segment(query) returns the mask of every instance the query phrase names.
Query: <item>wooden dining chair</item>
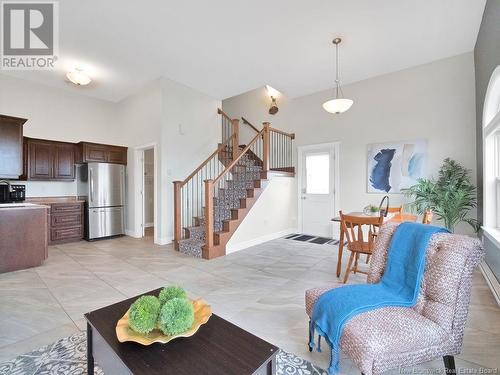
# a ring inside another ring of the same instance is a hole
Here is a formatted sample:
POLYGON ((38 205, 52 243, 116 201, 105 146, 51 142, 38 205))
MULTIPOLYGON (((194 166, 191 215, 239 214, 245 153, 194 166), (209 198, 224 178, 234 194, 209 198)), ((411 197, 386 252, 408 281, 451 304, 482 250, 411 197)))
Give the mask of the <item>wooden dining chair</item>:
POLYGON ((375 232, 383 223, 383 216, 375 217, 365 217, 345 215, 340 210, 341 225, 347 240, 347 249, 351 251, 343 282, 346 283, 351 272, 367 273, 358 269, 358 261, 360 254, 365 254, 369 256, 372 254, 374 242, 375 232), (365 231, 368 234, 365 241, 365 231))
POLYGON ((422 223, 425 224, 432 224, 433 214, 432 210, 426 210, 423 216, 422 223))
POLYGON ((389 213, 399 214, 403 213, 403 206, 401 205, 402 206, 394 207, 389 207, 387 211, 389 213))

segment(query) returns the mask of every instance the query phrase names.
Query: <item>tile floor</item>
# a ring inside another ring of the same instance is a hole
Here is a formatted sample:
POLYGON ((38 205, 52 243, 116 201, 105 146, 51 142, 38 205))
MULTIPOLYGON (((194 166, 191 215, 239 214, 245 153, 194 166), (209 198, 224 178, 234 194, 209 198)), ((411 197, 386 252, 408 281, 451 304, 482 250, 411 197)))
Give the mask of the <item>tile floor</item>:
MULTIPOLYGON (((304 291, 311 287, 340 282, 334 275, 337 247, 329 245, 319 245, 283 239, 275 240, 210 261, 187 257, 173 250, 171 246, 158 246, 153 244, 151 235, 143 239, 135 239, 128 237, 90 243, 84 242, 49 247, 49 258, 42 267, 0 275, 0 363, 85 328, 84 313, 158 287, 174 283, 185 287, 191 296, 205 298, 217 314, 284 349, 326 368, 329 353, 309 353, 306 346, 307 330, 307 317, 304 311, 304 291)), ((480 273, 476 271, 469 318, 462 354, 457 358, 457 365, 466 368, 498 368, 500 364, 500 310, 480 273)), ((344 360, 342 373, 359 374, 348 361, 344 360)), ((350 282, 363 282, 366 276, 359 274, 350 276, 350 282)), ((433 361, 421 367, 426 368, 434 367, 442 368, 441 361, 433 361)))

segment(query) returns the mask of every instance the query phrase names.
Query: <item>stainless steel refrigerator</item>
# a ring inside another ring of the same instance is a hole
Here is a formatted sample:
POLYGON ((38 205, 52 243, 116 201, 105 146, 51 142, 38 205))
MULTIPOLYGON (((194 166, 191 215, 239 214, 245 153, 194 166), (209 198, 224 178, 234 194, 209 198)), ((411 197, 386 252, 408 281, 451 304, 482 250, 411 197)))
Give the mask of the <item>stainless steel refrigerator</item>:
POLYGON ((77 184, 78 196, 86 201, 85 208, 85 239, 90 240, 124 234, 124 216, 125 194, 125 165, 105 163, 89 163, 77 165, 77 184))

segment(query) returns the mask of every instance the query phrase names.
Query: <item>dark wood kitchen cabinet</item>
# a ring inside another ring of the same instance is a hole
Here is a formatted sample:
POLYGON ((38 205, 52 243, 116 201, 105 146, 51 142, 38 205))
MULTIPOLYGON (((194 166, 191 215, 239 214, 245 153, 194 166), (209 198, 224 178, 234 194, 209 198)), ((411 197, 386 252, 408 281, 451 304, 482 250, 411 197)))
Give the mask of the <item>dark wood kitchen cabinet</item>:
POLYGON ((81 142, 77 144, 76 161, 80 163, 97 162, 102 162, 120 164, 127 165, 127 147, 109 145, 86 142, 81 142))
POLYGON ((48 207, 47 214, 47 223, 46 232, 49 245, 72 242, 76 242, 82 240, 84 235, 84 206, 85 202, 74 197, 36 197, 36 198, 27 198, 27 202, 48 207))
POLYGON ((17 179, 23 174, 23 124, 27 121, 26 119, 3 115, 0 115, 0 179, 17 179))
POLYGON ((58 180, 62 180, 67 179, 71 180, 75 179, 75 144, 57 143, 54 147, 54 178, 58 180))
POLYGON ((83 239, 84 231, 83 221, 84 219, 84 203, 81 201, 77 201, 73 202, 55 203, 50 203, 51 208, 49 218, 49 244, 55 244, 78 241, 83 239))
POLYGON ((29 180, 75 180, 75 145, 71 143, 53 141, 29 138, 25 138, 25 175, 24 177, 29 180))

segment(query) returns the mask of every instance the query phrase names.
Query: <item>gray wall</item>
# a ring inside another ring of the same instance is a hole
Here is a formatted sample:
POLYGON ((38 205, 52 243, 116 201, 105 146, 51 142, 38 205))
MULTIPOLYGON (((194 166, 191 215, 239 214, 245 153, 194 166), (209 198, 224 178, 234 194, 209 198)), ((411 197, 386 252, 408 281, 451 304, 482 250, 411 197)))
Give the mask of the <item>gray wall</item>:
MULTIPOLYGON (((482 222, 482 175, 483 171, 482 158, 482 118, 484 99, 492 71, 500 64, 500 0, 488 0, 485 9, 474 52, 476 89, 476 112, 477 168, 478 196, 479 199, 478 218, 482 222)), ((500 249, 496 247, 493 243, 485 239, 486 257, 486 261, 499 280, 500 280, 500 249)))

